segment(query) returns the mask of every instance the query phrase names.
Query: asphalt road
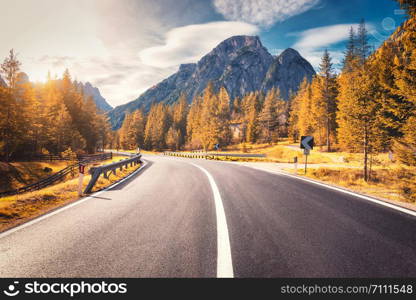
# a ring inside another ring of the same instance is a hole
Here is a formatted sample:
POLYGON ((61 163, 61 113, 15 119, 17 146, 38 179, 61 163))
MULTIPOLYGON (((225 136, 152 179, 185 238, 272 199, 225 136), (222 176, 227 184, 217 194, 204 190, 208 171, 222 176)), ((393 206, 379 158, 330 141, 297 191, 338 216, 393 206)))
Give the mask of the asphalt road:
POLYGON ((148 166, 129 180, 114 188, 17 231, 0 235, 0 277, 216 277, 223 264, 229 264, 235 277, 416 277, 416 217, 363 199, 311 183, 242 166, 218 162, 155 156, 145 156, 148 166), (219 220, 221 210, 226 218, 219 220))

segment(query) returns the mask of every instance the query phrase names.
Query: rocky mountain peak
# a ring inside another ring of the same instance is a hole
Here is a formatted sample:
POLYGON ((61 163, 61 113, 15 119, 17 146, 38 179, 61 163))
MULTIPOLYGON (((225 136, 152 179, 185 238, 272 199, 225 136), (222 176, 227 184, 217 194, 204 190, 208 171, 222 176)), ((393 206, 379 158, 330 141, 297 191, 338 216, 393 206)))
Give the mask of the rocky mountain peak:
POLYGON ((97 106, 101 111, 106 112, 112 109, 112 108, 101 94, 98 88, 94 87, 90 82, 85 82, 87 83, 78 82, 78 87, 83 91, 86 96, 88 96, 92 97, 97 106))
POLYGON ((279 63, 283 63, 286 61, 292 61, 296 59, 303 59, 299 52, 294 49, 290 48, 289 48, 285 50, 276 58, 281 62, 279 63))
POLYGON ((135 100, 124 105, 120 106, 109 112, 110 119, 115 129, 120 127, 126 113, 142 108, 145 112, 149 110, 152 104, 162 102, 168 104, 176 103, 181 94, 185 94, 189 102, 202 93, 208 83, 212 82, 216 90, 224 86, 231 98, 241 97, 251 92, 262 90, 266 93, 273 87, 280 88, 283 99, 288 99, 291 91, 295 93, 306 76, 310 81, 315 72, 311 65, 294 49, 287 49, 275 59, 262 44, 258 36, 233 36, 223 41, 210 52, 203 57, 195 64, 182 64, 177 72, 148 90, 135 100))

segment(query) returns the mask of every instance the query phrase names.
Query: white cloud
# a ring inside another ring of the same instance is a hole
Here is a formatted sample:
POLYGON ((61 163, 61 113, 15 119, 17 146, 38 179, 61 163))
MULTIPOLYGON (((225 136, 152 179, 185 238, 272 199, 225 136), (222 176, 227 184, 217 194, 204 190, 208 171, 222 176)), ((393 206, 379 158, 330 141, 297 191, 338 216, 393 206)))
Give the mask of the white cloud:
MULTIPOLYGON (((358 24, 338 24, 334 25, 314 28, 303 31, 287 34, 290 36, 297 36, 298 38, 297 42, 292 47, 299 51, 302 55, 306 59, 317 69, 321 61, 321 58, 325 49, 331 46, 347 40, 349 36, 350 27, 357 29, 358 24)), ((340 65, 344 56, 343 51, 337 50, 330 52, 333 62, 335 66, 340 65)), ((370 33, 374 30, 374 26, 367 24, 367 28, 370 33)))
POLYGON ((299 37, 299 39, 294 46, 295 47, 300 49, 305 48, 319 48, 326 47, 338 43, 347 39, 349 35, 349 31, 351 27, 356 27, 358 24, 338 24, 329 26, 314 28, 303 31, 299 33, 293 33, 289 35, 294 35, 299 37))
POLYGON ((293 16, 301 14, 318 4, 321 0, 213 0, 214 8, 228 20, 245 22, 258 25, 262 27, 269 27, 278 22, 283 21, 293 16))
POLYGON ((206 54, 225 39, 235 35, 252 35, 258 32, 257 26, 241 22, 212 22, 210 23, 191 25, 175 28, 167 32, 165 36, 165 40, 163 45, 148 48, 139 52, 139 57, 145 65, 162 68, 176 66, 180 64, 197 62, 202 56, 206 54))

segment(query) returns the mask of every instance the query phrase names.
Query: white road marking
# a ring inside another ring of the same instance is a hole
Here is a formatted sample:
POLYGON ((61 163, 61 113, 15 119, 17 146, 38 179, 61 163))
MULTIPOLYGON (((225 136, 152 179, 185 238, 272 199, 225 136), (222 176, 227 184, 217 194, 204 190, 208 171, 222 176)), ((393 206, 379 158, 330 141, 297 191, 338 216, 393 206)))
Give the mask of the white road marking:
POLYGON ((92 194, 92 195, 65 206, 57 209, 51 212, 36 218, 30 221, 1 233, 0 234, 0 239, 1 239, 13 233, 28 227, 37 223, 52 216, 62 212, 68 209, 83 203, 94 198, 99 195, 122 183, 138 173, 147 165, 147 162, 143 161, 143 165, 137 170, 128 176, 116 183, 110 186, 99 192, 92 194))
POLYGON ((203 168, 198 165, 191 163, 194 166, 198 168, 205 173, 208 178, 210 184, 213 192, 215 204, 216 213, 217 233, 217 278, 233 278, 234 276, 232 261, 230 242, 226 218, 224 209, 223 204, 219 190, 213 178, 209 172, 203 168))
POLYGON ((274 174, 281 175, 293 178, 311 183, 330 189, 334 190, 366 200, 396 210, 416 217, 416 211, 411 210, 397 205, 392 204, 388 202, 356 193, 340 188, 322 183, 302 177, 297 176, 289 174, 282 172, 267 170, 256 167, 250 166, 245 166, 247 167, 258 170, 274 174))

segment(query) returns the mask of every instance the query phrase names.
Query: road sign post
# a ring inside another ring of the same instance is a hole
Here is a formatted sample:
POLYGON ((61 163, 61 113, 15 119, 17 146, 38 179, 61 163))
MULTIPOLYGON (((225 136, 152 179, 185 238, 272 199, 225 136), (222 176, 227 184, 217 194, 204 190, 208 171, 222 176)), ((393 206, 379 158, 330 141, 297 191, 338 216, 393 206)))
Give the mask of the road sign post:
POLYGON ((313 150, 314 146, 314 138, 311 136, 302 136, 301 141, 300 148, 303 149, 304 149, 305 159, 305 175, 307 174, 307 170, 308 156, 310 155, 310 151, 313 150))
POLYGON ((85 172, 85 165, 81 164, 79 166, 79 174, 78 191, 78 195, 81 196, 83 195, 82 189, 83 185, 83 181, 85 172))

